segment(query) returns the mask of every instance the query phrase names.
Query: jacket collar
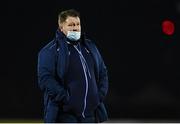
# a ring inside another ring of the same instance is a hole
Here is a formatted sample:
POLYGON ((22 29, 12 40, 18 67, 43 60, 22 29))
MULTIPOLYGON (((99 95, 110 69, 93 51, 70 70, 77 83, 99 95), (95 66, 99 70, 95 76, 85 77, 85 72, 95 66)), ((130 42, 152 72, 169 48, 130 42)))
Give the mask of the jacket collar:
POLYGON ((56 39, 65 39, 66 38, 65 34, 58 29, 57 28, 56 35, 56 39))

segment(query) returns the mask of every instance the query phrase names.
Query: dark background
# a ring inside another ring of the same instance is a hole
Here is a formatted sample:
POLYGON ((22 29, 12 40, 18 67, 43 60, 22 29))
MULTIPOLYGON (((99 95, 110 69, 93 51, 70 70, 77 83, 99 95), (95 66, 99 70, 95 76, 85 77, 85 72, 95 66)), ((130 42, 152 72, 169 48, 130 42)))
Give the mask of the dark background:
POLYGON ((151 120, 180 120, 180 57, 180 38, 179 34, 180 26, 180 0, 132 0, 110 1, 86 0, 82 1, 78 0, 24 1, 12 1, 8 0, 1 4, 1 23, 0 68, 0 118, 21 118, 42 119, 43 113, 43 103, 42 94, 37 84, 37 55, 39 50, 53 38, 57 27, 57 16, 60 11, 67 9, 73 8, 80 11, 83 31, 87 34, 89 38, 95 40, 107 66, 109 75, 109 93, 107 97, 106 102, 110 119, 134 119, 142 120, 146 119, 151 120), (162 21, 167 19, 172 20, 175 25, 175 33, 171 36, 167 36, 162 33, 161 27, 162 21))

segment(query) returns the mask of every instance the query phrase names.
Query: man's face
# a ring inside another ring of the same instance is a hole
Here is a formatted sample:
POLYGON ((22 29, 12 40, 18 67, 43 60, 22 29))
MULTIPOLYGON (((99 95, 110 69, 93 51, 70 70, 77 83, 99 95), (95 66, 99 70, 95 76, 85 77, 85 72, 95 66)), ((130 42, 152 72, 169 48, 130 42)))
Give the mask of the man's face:
POLYGON ((66 35, 67 35, 67 32, 70 31, 76 31, 80 32, 81 31, 80 18, 78 17, 74 17, 68 16, 70 17, 67 17, 66 21, 60 24, 59 25, 61 31, 66 35))

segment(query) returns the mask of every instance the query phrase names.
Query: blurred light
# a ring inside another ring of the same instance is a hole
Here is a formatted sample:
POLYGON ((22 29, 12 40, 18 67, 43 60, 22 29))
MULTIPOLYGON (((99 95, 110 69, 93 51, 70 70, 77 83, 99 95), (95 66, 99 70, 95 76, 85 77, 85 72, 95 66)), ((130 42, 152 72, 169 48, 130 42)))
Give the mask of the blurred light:
POLYGON ((174 33, 175 28, 174 24, 175 23, 169 20, 164 20, 162 23, 162 29, 163 33, 165 33, 167 35, 173 35, 174 33))

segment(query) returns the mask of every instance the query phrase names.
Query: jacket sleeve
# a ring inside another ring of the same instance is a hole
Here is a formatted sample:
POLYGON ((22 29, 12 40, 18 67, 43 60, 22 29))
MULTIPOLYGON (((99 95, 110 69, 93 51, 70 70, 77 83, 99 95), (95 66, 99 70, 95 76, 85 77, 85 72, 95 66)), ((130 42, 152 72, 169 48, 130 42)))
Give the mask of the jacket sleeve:
POLYGON ((98 83, 99 94, 100 100, 101 101, 103 101, 105 98, 107 94, 108 90, 108 74, 106 66, 104 63, 102 56, 101 57, 100 53, 97 48, 96 48, 99 58, 99 77, 98 75, 99 79, 97 83, 98 83))
POLYGON ((38 82, 40 89, 44 92, 46 92, 51 99, 57 102, 61 102, 60 101, 65 99, 65 98, 68 94, 64 88, 64 85, 63 87, 62 82, 58 82, 55 78, 55 54, 51 53, 53 52, 47 49, 43 49, 38 55, 38 82))

